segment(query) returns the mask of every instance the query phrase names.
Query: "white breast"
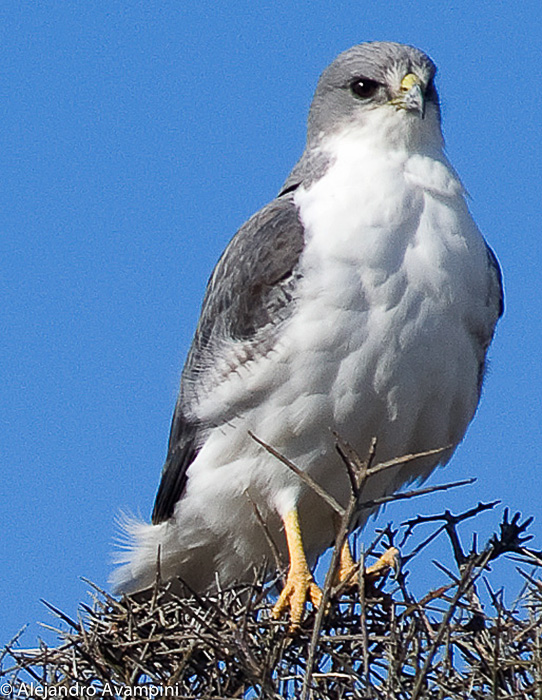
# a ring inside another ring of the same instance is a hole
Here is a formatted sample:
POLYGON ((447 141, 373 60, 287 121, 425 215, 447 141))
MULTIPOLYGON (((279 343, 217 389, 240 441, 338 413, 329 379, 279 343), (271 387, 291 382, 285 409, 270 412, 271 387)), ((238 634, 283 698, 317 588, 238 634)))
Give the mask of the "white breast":
MULTIPOLYGON (((296 200, 306 232, 306 247, 302 261, 304 280, 298 309, 290 330, 292 381, 296 388, 290 405, 292 415, 305 416, 302 406, 310 392, 323 398, 326 407, 319 431, 333 425, 364 455, 373 436, 379 437, 379 457, 385 459, 411 452, 458 444, 477 406, 479 370, 484 350, 478 340, 482 330, 495 321, 487 307, 488 272, 485 244, 466 207, 461 184, 445 160, 398 152, 378 154, 365 145, 344 137, 328 145, 334 164, 323 178, 311 187, 297 191, 296 200)), ((432 468, 434 463, 425 462, 409 473, 408 468, 393 476, 393 487, 432 468)), ((379 482, 374 491, 387 487, 379 482)))

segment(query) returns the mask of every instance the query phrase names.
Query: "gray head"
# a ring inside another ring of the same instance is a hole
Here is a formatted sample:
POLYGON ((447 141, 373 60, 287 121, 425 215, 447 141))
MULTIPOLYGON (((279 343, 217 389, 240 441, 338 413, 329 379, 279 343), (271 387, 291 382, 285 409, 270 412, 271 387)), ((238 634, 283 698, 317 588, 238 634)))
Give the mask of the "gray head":
POLYGON ((308 144, 314 146, 325 136, 343 127, 362 125, 376 120, 370 115, 400 114, 399 120, 414 123, 425 117, 436 124, 440 134, 438 98, 433 81, 436 71, 435 65, 422 51, 410 46, 386 42, 371 42, 357 45, 339 55, 323 73, 318 83, 310 111, 308 125, 308 144))
POLYGON ((357 45, 339 55, 320 77, 309 113, 306 149, 288 177, 281 191, 283 193, 294 188, 302 181, 307 185, 321 177, 327 170, 331 156, 324 144, 325 139, 338 133, 352 133, 363 134, 367 141, 379 147, 415 150, 417 152, 442 152, 443 141, 440 125, 440 113, 437 93, 433 82, 436 71, 435 65, 424 53, 414 47, 388 42, 374 42, 357 45))

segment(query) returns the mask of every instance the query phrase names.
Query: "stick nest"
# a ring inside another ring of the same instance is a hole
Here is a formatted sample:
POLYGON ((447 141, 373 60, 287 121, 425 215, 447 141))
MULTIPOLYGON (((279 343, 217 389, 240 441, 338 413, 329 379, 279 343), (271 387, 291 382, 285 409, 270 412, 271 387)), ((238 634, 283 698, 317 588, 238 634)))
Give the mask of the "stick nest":
POLYGON ((480 551, 464 552, 457 532, 458 524, 497 504, 479 504, 459 515, 418 516, 394 530, 388 525, 363 559, 385 546, 400 546, 405 564, 397 577, 388 576, 374 584, 360 574, 357 588, 346 591, 334 590, 326 580, 327 612, 308 612, 301 627, 292 634, 287 622, 271 619, 273 590, 263 570, 256 575, 253 584, 238 586, 204 597, 189 593, 179 598, 160 580, 146 597, 126 596, 118 600, 93 586, 93 606, 81 605, 81 618, 76 621, 49 606, 62 621, 59 646, 40 645, 38 649, 21 649, 17 638, 7 645, 0 659, 0 677, 12 685, 6 697, 44 697, 44 687, 50 697, 67 696, 70 688, 81 697, 171 697, 221 700, 228 698, 312 698, 320 700, 350 698, 416 699, 421 698, 541 698, 542 688, 542 583, 535 574, 542 561, 540 553, 526 548, 524 532, 531 519, 521 525, 518 514, 510 520, 506 510, 499 534, 494 534, 480 551), (448 539, 455 564, 452 571, 436 561, 444 583, 416 600, 407 583, 409 564, 437 535, 448 539), (518 570, 524 585, 516 600, 507 606, 502 591, 495 594, 489 579, 490 562, 510 551, 527 565, 518 570), (405 555, 413 534, 423 524, 432 533, 405 555))

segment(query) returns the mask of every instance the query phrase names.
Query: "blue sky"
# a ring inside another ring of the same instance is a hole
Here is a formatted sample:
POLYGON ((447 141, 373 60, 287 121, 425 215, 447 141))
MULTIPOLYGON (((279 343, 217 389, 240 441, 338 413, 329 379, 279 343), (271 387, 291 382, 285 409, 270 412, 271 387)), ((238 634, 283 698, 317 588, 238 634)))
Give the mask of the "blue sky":
MULTIPOLYGON (((0 247, 1 386, 0 399, 1 518, 0 641, 4 642, 25 623, 50 619, 38 600, 42 597, 73 615, 86 590, 80 575, 105 586, 110 571, 116 516, 121 508, 149 517, 164 456, 181 367, 193 332, 206 280, 223 247, 247 217, 273 197, 303 149, 307 111, 318 76, 337 53, 360 41, 380 39, 411 43, 427 51, 437 63, 448 153, 469 191, 473 214, 503 264, 508 306, 491 351, 491 365, 481 406, 465 441, 446 470, 433 475, 430 483, 476 476, 479 482, 469 489, 388 509, 379 523, 495 499, 537 518, 532 529, 542 549, 540 451, 542 318, 540 248, 542 68, 540 30, 542 10, 539 0, 441 3, 427 1, 222 3, 169 1, 119 2, 16 0, 0 9, 0 156, 2 164, 0 247)), ((482 535, 498 522, 500 512, 479 517, 482 535)), ((34 623, 24 639, 31 645, 39 629, 34 623)))

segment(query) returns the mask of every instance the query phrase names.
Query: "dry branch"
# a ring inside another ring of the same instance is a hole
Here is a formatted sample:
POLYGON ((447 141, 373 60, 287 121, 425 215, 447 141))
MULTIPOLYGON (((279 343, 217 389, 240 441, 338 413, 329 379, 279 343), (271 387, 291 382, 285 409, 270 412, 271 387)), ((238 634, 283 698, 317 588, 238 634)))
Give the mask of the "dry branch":
MULTIPOLYGON (((319 700, 351 698, 423 699, 465 697, 534 700, 542 693, 542 584, 537 573, 522 571, 523 590, 519 599, 508 609, 502 595, 493 594, 485 611, 474 592, 481 575, 488 579, 487 564, 496 552, 513 551, 515 543, 494 535, 479 553, 470 552, 444 584, 417 600, 406 584, 406 571, 396 580, 381 581, 377 586, 364 581, 364 589, 331 596, 330 606, 315 628, 315 614, 308 614, 298 633, 292 638, 287 624, 271 619, 272 603, 263 571, 251 585, 236 586, 212 596, 176 597, 168 585, 159 583, 145 602, 130 596, 117 600, 97 588, 93 607, 85 606, 84 620, 78 622, 50 606, 65 629, 59 633, 61 644, 28 650, 20 649, 21 638, 10 641, 2 657, 1 679, 12 684, 11 697, 43 697, 43 692, 32 695, 31 689, 46 685, 51 696, 71 687, 93 688, 96 696, 124 697, 140 687, 143 697, 171 696, 181 698, 263 698, 267 700, 301 697, 304 686, 307 697, 319 700)), ((455 539, 462 517, 443 514, 428 521, 438 528, 448 520, 455 539)), ((474 518, 480 507, 465 512, 474 518)), ((397 531, 388 531, 388 540, 393 540, 397 531)), ((404 529, 413 528, 412 520, 404 524, 404 529)))
MULTIPOLYGON (((77 697, 168 697, 215 700, 238 698, 329 700, 357 699, 372 700, 425 700, 443 698, 538 700, 542 697, 542 584, 539 573, 540 553, 524 547, 530 536, 524 533, 532 519, 520 523, 519 514, 510 519, 506 509, 499 533, 492 535, 478 552, 475 541, 466 554, 457 528, 496 504, 480 504, 459 514, 444 513, 413 518, 395 529, 388 525, 377 538, 378 546, 395 547, 400 539, 403 558, 409 567, 429 543, 440 537, 448 541, 452 557, 451 567, 435 561, 444 578, 442 584, 417 598, 407 584, 408 572, 405 565, 395 579, 385 577, 377 582, 363 575, 364 565, 360 567, 358 589, 344 591, 333 587, 333 571, 341 546, 356 515, 364 480, 383 465, 372 466, 374 450, 365 461, 352 454, 348 445, 338 439, 338 449, 347 463, 353 496, 342 512, 342 521, 324 590, 324 605, 315 613, 308 613, 295 635, 290 634, 288 623, 272 619, 274 588, 265 571, 255 572, 254 583, 235 586, 204 597, 189 590, 178 596, 179 586, 157 581, 149 595, 116 599, 92 584, 93 606, 81 605, 81 619, 75 620, 48 604, 64 629, 58 631, 59 645, 22 649, 20 635, 11 640, 0 655, 0 692, 7 697, 70 697, 67 692, 77 690, 77 697), (510 552, 529 565, 529 571, 519 570, 522 592, 508 608, 492 577, 488 563, 510 552), (420 525, 434 529, 420 544, 411 544, 420 525), (477 588, 482 579, 489 592, 489 603, 482 605, 477 588)), ((375 543, 363 553, 363 560, 377 556, 375 543)))

